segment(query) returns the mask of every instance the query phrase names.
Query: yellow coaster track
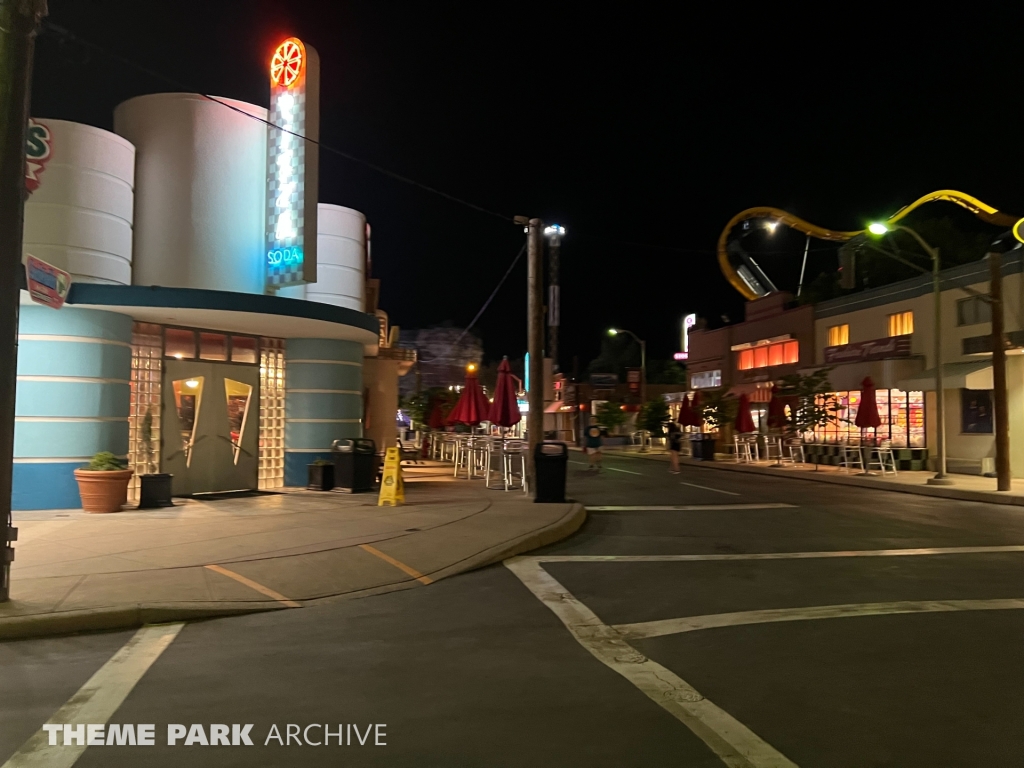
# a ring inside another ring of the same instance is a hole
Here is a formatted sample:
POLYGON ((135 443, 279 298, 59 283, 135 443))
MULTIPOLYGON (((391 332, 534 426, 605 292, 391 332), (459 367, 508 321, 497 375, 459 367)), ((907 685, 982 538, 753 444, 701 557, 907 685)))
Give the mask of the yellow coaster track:
MULTIPOLYGON (((727 251, 728 239, 731 232, 736 226, 744 221, 757 218, 769 218, 816 239, 841 242, 849 240, 868 231, 837 231, 819 227, 783 210, 771 207, 764 206, 746 209, 734 216, 728 223, 719 237, 717 251, 720 268, 727 280, 749 301, 759 296, 745 283, 731 263, 727 251)), ((927 194, 901 209, 885 222, 889 224, 894 224, 923 204, 939 200, 952 202, 968 210, 984 221, 1002 227, 1012 227, 1016 237, 1024 243, 1024 238, 1017 228, 1024 220, 1001 212, 968 194, 953 190, 941 190, 927 194)))

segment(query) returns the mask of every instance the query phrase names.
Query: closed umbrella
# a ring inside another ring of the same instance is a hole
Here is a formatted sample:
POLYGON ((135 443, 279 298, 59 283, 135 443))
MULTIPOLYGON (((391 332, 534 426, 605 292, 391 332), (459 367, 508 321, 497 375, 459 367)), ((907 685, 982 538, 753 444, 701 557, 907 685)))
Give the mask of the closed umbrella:
POLYGON ((771 389, 771 400, 769 401, 767 418, 768 426, 774 428, 781 428, 785 426, 787 422, 785 410, 785 400, 779 393, 779 388, 774 384, 771 389))
POLYGON ((448 417, 447 424, 461 423, 471 427, 487 420, 490 404, 480 388, 479 380, 475 374, 475 366, 466 373, 465 384, 458 402, 448 417))
POLYGON ((869 375, 861 383, 861 399, 854 424, 861 429, 870 428, 876 431, 881 424, 881 419, 878 410, 876 395, 876 386, 869 375))
POLYGON ((446 420, 444 412, 443 402, 437 399, 430 413, 428 420, 428 425, 431 429, 436 430, 443 429, 446 425, 446 420))
POLYGON ((677 422, 683 427, 692 426, 693 417, 693 413, 690 407, 688 396, 684 393, 682 396, 677 422))
POLYGON ((691 420, 689 425, 699 428, 703 428, 704 421, 701 402, 700 391, 696 390, 694 393, 688 407, 691 420))
POLYGON ((516 390, 507 357, 505 357, 499 365, 494 397, 489 409, 488 420, 494 424, 506 428, 511 427, 520 422, 522 418, 517 401, 516 390))
POLYGON ((740 396, 737 415, 734 424, 735 428, 738 433, 751 433, 755 432, 755 426, 750 411, 750 401, 748 395, 744 393, 740 396))

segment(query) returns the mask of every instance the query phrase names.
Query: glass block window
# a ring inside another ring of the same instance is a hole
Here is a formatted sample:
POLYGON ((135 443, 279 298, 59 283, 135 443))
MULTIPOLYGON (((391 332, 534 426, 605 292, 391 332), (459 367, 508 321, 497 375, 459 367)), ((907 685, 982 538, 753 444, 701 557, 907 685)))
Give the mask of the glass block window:
POLYGON ((128 499, 131 503, 139 500, 140 475, 158 472, 160 463, 160 421, 162 366, 162 341, 161 326, 147 323, 133 323, 132 358, 130 380, 130 402, 128 467, 135 470, 129 484, 128 499))
POLYGON ((261 338, 260 343, 259 471, 258 488, 267 490, 284 487, 285 378, 284 339, 261 338))

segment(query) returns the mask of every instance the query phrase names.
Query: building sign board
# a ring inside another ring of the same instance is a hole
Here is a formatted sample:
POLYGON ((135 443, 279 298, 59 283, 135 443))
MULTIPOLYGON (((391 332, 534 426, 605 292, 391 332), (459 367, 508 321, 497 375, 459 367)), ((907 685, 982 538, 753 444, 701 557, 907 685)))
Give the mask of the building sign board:
POLYGON ((614 389, 618 383, 618 375, 613 373, 591 373, 589 379, 590 383, 592 387, 600 389, 614 389))
POLYGON ((695 390, 697 389, 716 388, 722 386, 721 375, 721 369, 701 372, 691 374, 690 381, 690 387, 695 390))
POLYGON ((277 47, 270 63, 270 99, 267 166, 266 253, 265 271, 267 288, 317 281, 316 264, 318 181, 318 149, 319 129, 319 58, 315 50, 296 38, 288 38, 277 47))
POLYGON ((44 124, 30 118, 28 125, 26 139, 26 188, 29 195, 41 185, 40 177, 50 159, 52 152, 52 136, 49 128, 44 124))
POLYGON ((831 364, 872 361, 907 357, 911 356, 911 335, 907 334, 880 339, 837 346, 828 347, 824 348, 824 363, 831 364))
POLYGON ((692 313, 685 316, 682 323, 681 342, 681 351, 674 354, 674 359, 679 361, 688 359, 688 337, 689 331, 696 323, 697 318, 696 314, 692 313))
POLYGON ((27 255, 25 263, 27 289, 32 300, 55 309, 59 309, 63 306, 72 282, 70 274, 51 265, 31 255, 27 255))

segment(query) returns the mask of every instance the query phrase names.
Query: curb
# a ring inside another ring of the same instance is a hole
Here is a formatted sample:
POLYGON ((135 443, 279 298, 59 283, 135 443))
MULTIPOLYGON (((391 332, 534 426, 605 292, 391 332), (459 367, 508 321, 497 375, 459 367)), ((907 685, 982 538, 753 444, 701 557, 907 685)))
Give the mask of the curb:
MULTIPOLYGON (((136 629, 144 625, 219 618, 290 609, 274 601, 254 601, 242 603, 228 603, 206 606, 189 603, 145 603, 0 618, 0 642, 90 632, 136 629)), ((586 519, 586 511, 582 504, 572 503, 566 514, 555 523, 492 546, 472 556, 427 575, 434 581, 491 565, 513 556, 554 543, 575 533, 586 519)), ((326 601, 367 597, 417 586, 416 580, 410 579, 383 586, 296 601, 304 604, 315 605, 326 601)))
MULTIPOLYGON (((680 457, 680 464, 690 467, 770 476, 775 478, 824 483, 940 498, 1013 506, 1024 506, 1024 496, 1000 495, 994 491, 981 491, 951 487, 906 485, 868 478, 860 478, 821 472, 818 476, 809 470, 798 475, 788 471, 782 472, 765 467, 719 462, 700 462, 680 457)), ((619 457, 641 459, 661 459, 660 455, 653 454, 641 455, 625 453, 610 454, 619 457)))

